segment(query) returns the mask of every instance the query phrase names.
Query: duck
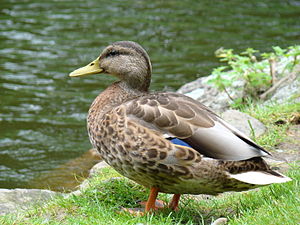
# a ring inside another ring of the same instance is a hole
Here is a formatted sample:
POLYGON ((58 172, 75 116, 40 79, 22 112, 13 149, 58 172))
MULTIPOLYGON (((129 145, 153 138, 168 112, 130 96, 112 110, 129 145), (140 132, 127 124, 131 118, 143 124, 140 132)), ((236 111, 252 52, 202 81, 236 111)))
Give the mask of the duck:
POLYGON ((157 196, 159 192, 173 195, 168 207, 173 210, 178 210, 179 201, 182 194, 197 194, 217 195, 224 192, 238 192, 276 183, 282 183, 290 181, 289 177, 271 169, 264 159, 266 157, 271 157, 271 153, 225 121, 210 109, 198 101, 182 94, 171 92, 150 92, 149 88, 151 80, 152 68, 149 56, 142 46, 135 42, 129 41, 117 41, 104 48, 99 57, 85 66, 75 70, 68 75, 72 77, 78 77, 95 74, 104 74, 116 77, 118 81, 114 82, 98 95, 90 106, 87 118, 87 128, 90 141, 93 146, 100 154, 103 160, 122 175, 151 190, 143 212, 147 213, 158 209, 157 196))

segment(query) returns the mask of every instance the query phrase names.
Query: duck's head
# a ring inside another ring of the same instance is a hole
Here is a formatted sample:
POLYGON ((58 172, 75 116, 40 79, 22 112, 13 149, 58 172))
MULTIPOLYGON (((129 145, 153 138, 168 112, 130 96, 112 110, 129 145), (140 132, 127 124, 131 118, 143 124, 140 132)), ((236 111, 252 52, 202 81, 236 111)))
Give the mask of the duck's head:
POLYGON ((112 44, 105 48, 102 52, 99 57, 87 65, 76 70, 70 73, 69 76, 74 77, 88 75, 93 74, 104 73, 116 76, 118 78, 129 87, 135 89, 142 91, 147 91, 149 87, 151 79, 151 72, 152 72, 150 59, 146 51, 138 44, 134 42, 128 41, 120 41, 112 44))

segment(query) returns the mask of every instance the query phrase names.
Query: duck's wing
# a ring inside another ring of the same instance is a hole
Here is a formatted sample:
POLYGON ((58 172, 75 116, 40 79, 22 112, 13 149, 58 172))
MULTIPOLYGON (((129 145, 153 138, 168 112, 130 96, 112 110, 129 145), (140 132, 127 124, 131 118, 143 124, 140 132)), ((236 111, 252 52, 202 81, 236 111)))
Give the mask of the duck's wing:
POLYGON ((126 109, 127 118, 136 122, 143 126, 159 132, 166 138, 178 138, 186 143, 201 154, 208 157, 224 160, 243 160, 251 158, 271 155, 268 152, 254 142, 244 134, 233 127, 224 121, 208 108, 197 101, 184 95, 173 93, 154 93, 139 97, 122 104, 126 109))

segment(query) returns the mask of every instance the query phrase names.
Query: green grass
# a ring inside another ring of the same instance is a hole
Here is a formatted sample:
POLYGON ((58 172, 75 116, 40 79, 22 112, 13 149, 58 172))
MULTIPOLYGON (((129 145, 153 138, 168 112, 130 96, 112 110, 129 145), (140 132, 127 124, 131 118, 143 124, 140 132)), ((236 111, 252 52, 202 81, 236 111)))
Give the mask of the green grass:
POLYGON ((291 124, 293 116, 299 116, 300 110, 300 103, 295 103, 277 104, 273 103, 275 104, 264 106, 256 104, 253 104, 241 110, 246 113, 260 120, 267 128, 267 132, 258 139, 254 138, 258 143, 266 148, 272 148, 285 139, 287 135, 287 130, 291 124))
MULTIPOLYGON (((184 197, 180 204, 180 211, 175 213, 168 210, 164 210, 156 214, 139 217, 135 217, 125 214, 119 214, 120 206, 129 207, 138 207, 137 200, 145 200, 149 191, 125 178, 108 180, 103 183, 102 176, 98 177, 91 182, 93 184, 80 196, 71 196, 68 198, 58 198, 44 207, 38 207, 21 215, 8 215, 0 218, 0 224, 135 224, 139 223, 148 224, 210 224, 211 221, 220 217, 225 217, 229 218, 229 224, 298 224, 300 221, 300 172, 299 167, 294 166, 288 174, 294 181, 284 184, 277 184, 247 192, 226 194, 206 200, 196 200, 190 197, 184 197)), ((169 196, 165 194, 160 194, 160 199, 167 201, 169 196)), ((115 173, 111 168, 105 173, 115 173)))
MULTIPOLYGON (((125 178, 111 179, 113 177, 121 177, 113 169, 109 168, 104 169, 98 176, 90 180, 90 185, 81 196, 72 195, 67 198, 60 197, 50 202, 45 206, 36 206, 31 210, 18 214, 11 214, 0 217, 0 224, 94 224, 209 224, 216 219, 220 217, 225 217, 229 219, 228 224, 236 225, 247 224, 270 224, 274 225, 278 224, 292 225, 300 223, 300 172, 299 163, 296 162, 286 174, 294 180, 290 182, 282 184, 276 184, 246 192, 238 193, 229 193, 207 199, 200 200, 188 195, 184 196, 180 204, 180 210, 177 212, 173 212, 167 209, 154 214, 137 217, 132 216, 125 213, 118 213, 121 206, 126 207, 139 207, 137 200, 146 200, 149 190, 146 189, 125 178)), ((284 105, 275 105, 266 107, 256 106, 245 108, 244 111, 261 120, 267 125, 268 132, 257 140, 264 147, 271 148, 278 143, 284 140, 286 131, 290 125, 290 121, 293 114, 299 111, 299 104, 288 104, 284 105), (275 122, 281 120, 285 121, 285 124, 279 124, 275 122)), ((165 201, 169 201, 170 195, 164 194, 159 194, 159 198, 165 201)))

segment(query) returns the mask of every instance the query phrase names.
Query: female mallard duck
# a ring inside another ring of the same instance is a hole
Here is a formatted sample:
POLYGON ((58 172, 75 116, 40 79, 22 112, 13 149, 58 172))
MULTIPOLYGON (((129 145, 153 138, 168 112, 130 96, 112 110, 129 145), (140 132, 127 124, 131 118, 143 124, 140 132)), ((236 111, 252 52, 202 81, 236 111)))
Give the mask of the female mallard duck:
POLYGON ((150 195, 145 208, 145 212, 156 208, 155 203, 158 192, 170 193, 174 195, 169 207, 177 210, 180 194, 207 194, 214 195, 228 191, 242 191, 273 183, 285 183, 291 179, 272 170, 262 158, 271 154, 236 129, 224 121, 208 108, 200 103, 182 94, 161 92, 152 94, 148 92, 152 70, 149 56, 143 48, 136 43, 128 41, 120 41, 112 44, 105 48, 98 58, 86 66, 73 71, 70 75, 71 77, 102 73, 113 75, 120 79, 105 90, 96 98, 90 107, 87 120, 88 131, 91 143, 99 152, 105 161, 120 173, 125 176, 144 186, 151 188, 150 195))

